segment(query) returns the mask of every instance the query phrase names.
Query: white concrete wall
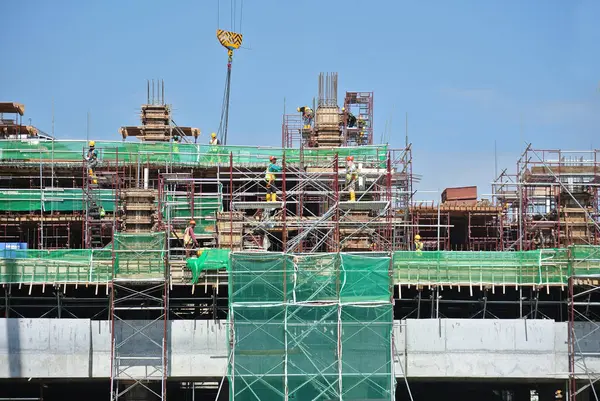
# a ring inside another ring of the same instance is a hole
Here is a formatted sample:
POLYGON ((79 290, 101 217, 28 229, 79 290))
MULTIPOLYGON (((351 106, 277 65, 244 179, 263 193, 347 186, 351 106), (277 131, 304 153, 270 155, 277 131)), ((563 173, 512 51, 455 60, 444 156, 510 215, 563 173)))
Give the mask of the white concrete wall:
POLYGON ((228 355, 228 327, 226 321, 199 320, 197 321, 173 321, 171 335, 170 333, 171 352, 169 364, 169 375, 177 377, 188 377, 211 376, 220 377, 226 374, 228 355))
POLYGON ((409 320, 395 325, 396 373, 405 369, 409 377, 449 378, 457 377, 470 378, 540 378, 551 379, 566 378, 568 373, 567 325, 548 320, 502 320, 446 319, 422 320, 409 320))
POLYGON ((21 377, 25 378, 34 377, 66 377, 81 378, 90 377, 90 320, 70 319, 0 319, 0 378, 21 377))
MULTIPOLYGON (((399 377, 405 369, 408 377, 435 378, 496 378, 517 379, 521 378, 564 379, 568 377, 567 324, 544 320, 440 319, 436 320, 422 319, 395 322, 395 370, 399 377)), ((106 378, 110 376, 110 322, 79 319, 0 319, 0 378, 20 377, 29 378, 106 378)), ((180 320, 169 322, 168 373, 170 377, 184 378, 209 376, 220 377, 226 372, 228 352, 228 328, 225 322, 180 320)), ((159 341, 164 330, 160 322, 154 322, 147 333, 151 339, 141 336, 132 337, 122 349, 122 356, 135 356, 141 351, 156 356, 159 349, 151 340, 159 341)), ((600 330, 594 331, 595 325, 581 323, 576 326, 582 352, 600 351, 600 330)), ((135 375, 152 368, 156 361, 128 361, 123 359, 122 367, 128 363, 128 373, 135 375)), ((122 342, 134 332, 129 325, 138 326, 150 323, 143 321, 116 324, 116 339, 122 342)), ((588 369, 600 371, 600 356, 585 358, 588 369)), ((578 370, 583 370, 583 363, 577 363, 578 370)))

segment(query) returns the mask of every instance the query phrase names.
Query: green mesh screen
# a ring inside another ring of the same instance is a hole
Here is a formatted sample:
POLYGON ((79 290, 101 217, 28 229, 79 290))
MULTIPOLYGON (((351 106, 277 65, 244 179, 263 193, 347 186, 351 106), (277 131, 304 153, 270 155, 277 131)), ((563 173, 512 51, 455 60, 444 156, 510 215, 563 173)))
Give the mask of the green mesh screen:
POLYGON ((568 275, 568 252, 564 250, 543 250, 516 252, 463 252, 441 251, 424 252, 406 251, 395 252, 393 258, 395 282, 401 284, 417 284, 494 285, 537 285, 559 283, 566 283, 568 275))
POLYGON ((115 278, 158 278, 164 276, 164 249, 165 233, 154 233, 152 234, 115 234, 114 245, 110 244, 103 249, 97 250, 86 249, 78 250, 22 250, 0 249, 0 283, 76 283, 105 282, 113 279, 113 265, 115 278))
MULTIPOLYGON (((40 211, 43 205, 43 212, 68 211, 84 211, 84 197, 83 190, 79 188, 66 188, 64 189, 28 190, 24 189, 15 190, 7 189, 0 190, 0 211, 10 211, 14 212, 27 211, 40 211)), ((115 198, 113 190, 109 189, 100 189, 95 191, 97 195, 98 203, 104 207, 105 211, 110 212, 114 211, 115 207, 115 198)))
MULTIPOLYGON (((320 254, 299 256, 270 253, 251 254, 235 253, 237 270, 230 278, 230 288, 234 290, 238 301, 251 302, 280 302, 284 299, 300 302, 311 302, 317 300, 335 301, 340 298, 342 302, 383 301, 388 297, 388 259, 375 256, 343 254, 339 257, 333 254, 320 254)), ((563 249, 549 249, 521 252, 428 252, 400 251, 393 254, 393 283, 404 285, 452 284, 459 285, 567 285, 569 276, 600 275, 600 247, 579 245, 563 249)), ((116 234, 113 259, 113 243, 100 250, 24 250, 0 249, 0 283, 53 282, 100 282, 112 279, 112 267, 114 262, 117 275, 136 277, 162 277, 165 266, 165 233, 147 234, 116 234)), ((207 249, 200 258, 193 257, 187 261, 187 266, 192 272, 192 282, 196 282, 204 270, 226 270, 230 267, 229 251, 225 249, 207 249)))
POLYGON ((571 274, 580 276, 591 275, 600 275, 600 247, 596 246, 591 246, 578 245, 570 247, 572 262, 572 270, 571 274))
POLYGON ((71 283, 104 282, 112 280, 112 251, 106 250, 0 250, 0 282, 5 283, 71 283))
POLYGON ((234 334, 230 371, 230 398, 237 401, 250 400, 316 400, 363 399, 394 400, 394 380, 391 352, 391 338, 393 319, 390 286, 390 258, 337 254, 301 255, 287 255, 276 253, 232 253, 229 275, 230 307, 230 320, 234 334))
POLYGON ((114 239, 115 269, 115 273, 116 277, 140 278, 159 278, 164 276, 165 268, 165 242, 166 240, 164 231, 159 233, 141 234, 115 234, 114 239))
MULTIPOLYGON (((264 165, 268 163, 269 156, 283 157, 284 149, 278 148, 243 146, 212 146, 205 144, 144 143, 138 142, 108 142, 96 141, 96 148, 99 153, 99 162, 140 163, 169 163, 193 166, 197 165, 208 166, 218 164, 230 164, 230 153, 236 165, 264 165)), ((55 162, 83 163, 82 158, 87 146, 86 141, 34 141, 0 140, 0 161, 55 162)), ((302 160, 305 164, 320 163, 329 160, 333 160, 334 155, 338 153, 342 164, 346 156, 352 154, 357 162, 370 163, 380 163, 382 168, 387 155, 387 145, 375 145, 332 149, 318 148, 301 151, 297 149, 285 149, 287 163, 298 163, 302 160)))
POLYGON ((167 194, 167 202, 163 210, 164 215, 168 217, 174 226, 182 228, 187 226, 190 219, 193 217, 196 222, 196 227, 194 231, 197 234, 205 234, 214 232, 216 213, 222 211, 223 202, 221 197, 206 197, 202 195, 195 196, 193 202, 193 213, 192 215, 191 199, 185 194, 175 194, 177 195, 167 194))

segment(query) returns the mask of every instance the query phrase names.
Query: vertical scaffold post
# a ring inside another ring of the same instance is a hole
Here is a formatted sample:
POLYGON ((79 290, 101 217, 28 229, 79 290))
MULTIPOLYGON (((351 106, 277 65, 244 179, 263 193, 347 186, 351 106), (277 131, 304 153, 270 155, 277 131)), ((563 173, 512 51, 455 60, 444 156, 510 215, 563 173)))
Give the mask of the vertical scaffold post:
POLYGON ((119 202, 121 186, 121 180, 119 172, 119 152, 117 146, 116 150, 115 173, 115 181, 113 184, 114 189, 115 209, 113 215, 112 240, 111 242, 114 244, 114 235, 117 230, 117 218, 119 202))
MULTIPOLYGON (((562 189, 559 182, 557 182, 558 186, 557 204, 556 205, 558 218, 557 231, 558 247, 566 247, 568 244, 568 238, 564 238, 567 240, 561 246, 561 224, 561 197, 562 189)), ((558 152, 558 166, 557 177, 561 177, 561 159, 562 157, 560 149, 558 152)), ((568 231, 564 233, 568 236, 568 231)), ((546 157, 542 156, 544 159, 546 157)), ((566 224, 566 217, 565 222, 566 224)))
MULTIPOLYGON (((384 237, 389 241, 391 245, 388 249, 393 251, 395 245, 392 239, 392 220, 393 218, 392 213, 393 209, 392 204, 392 179, 391 156, 391 152, 388 151, 387 155, 386 178, 386 201, 388 202, 388 206, 386 214, 386 233, 384 237)), ((381 250, 386 250, 385 244, 381 244, 384 246, 381 250)))
POLYGON ((568 397, 569 401, 576 401, 577 383, 575 373, 575 347, 574 324, 575 311, 574 308, 574 289, 573 278, 571 275, 568 279, 569 295, 568 309, 569 313, 568 334, 569 369, 569 392, 568 397))
POLYGON ((333 180, 334 200, 335 204, 334 231, 334 239, 332 248, 333 252, 339 252, 341 248, 340 245, 340 231, 339 222, 340 218, 339 205, 340 200, 339 187, 339 155, 337 152, 334 157, 333 180))
POLYGON ((287 224, 286 219, 287 215, 286 188, 286 157, 285 150, 283 150, 282 161, 282 200, 283 204, 282 211, 282 250, 287 253, 287 224))
POLYGON ((233 251, 233 195, 233 154, 234 153, 230 152, 230 166, 229 170, 230 174, 230 184, 229 182, 230 198, 229 213, 230 219, 230 250, 233 251))

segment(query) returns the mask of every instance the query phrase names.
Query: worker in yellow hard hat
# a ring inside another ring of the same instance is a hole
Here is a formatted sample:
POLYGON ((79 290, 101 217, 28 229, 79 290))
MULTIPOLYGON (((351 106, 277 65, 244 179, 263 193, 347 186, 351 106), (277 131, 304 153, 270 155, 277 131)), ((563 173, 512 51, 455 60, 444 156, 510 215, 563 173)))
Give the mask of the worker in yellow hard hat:
POLYGON ((356 199, 355 193, 356 187, 356 183, 358 179, 358 170, 354 162, 354 156, 347 156, 346 161, 346 187, 349 192, 349 200, 353 203, 356 199))
POLYGON ((219 154, 219 145, 221 144, 215 132, 212 132, 210 138, 209 143, 210 147, 209 154, 210 154, 209 161, 212 163, 217 163, 219 158, 218 154, 219 154))
POLYGON ((185 248, 186 258, 189 258, 193 247, 198 247, 198 242, 194 230, 196 226, 196 222, 193 219, 189 221, 188 227, 185 230, 183 239, 185 248))
POLYGON ((310 129, 311 127, 312 120, 314 117, 314 113, 312 109, 310 107, 306 106, 296 108, 298 112, 302 113, 303 124, 303 128, 306 129, 310 129))
POLYGON ((358 125, 359 130, 360 129, 365 128, 367 124, 366 123, 365 119, 361 116, 359 115, 358 119, 356 120, 358 125))
POLYGON ((89 141, 89 146, 88 151, 85 158, 87 163, 88 175, 91 180, 92 184, 97 184, 96 169, 98 162, 98 153, 95 147, 95 141, 91 140, 93 141, 89 141))
POLYGON ((423 244, 421 241, 421 236, 418 234, 417 233, 414 237, 415 250, 417 254, 421 255, 423 248, 423 244))
POLYGON ((275 173, 278 173, 282 171, 282 166, 277 165, 277 161, 276 157, 272 156, 270 158, 270 163, 267 168, 265 175, 266 186, 267 190, 266 199, 267 202, 276 202, 276 193, 277 189, 275 185, 275 180, 276 178, 275 173))
POLYGON ((366 135, 364 131, 360 131, 357 138, 357 145, 360 146, 366 145, 367 141, 367 139, 366 135))
POLYGON ((211 138, 209 142, 210 145, 220 145, 220 142, 218 138, 217 139, 217 134, 213 132, 212 134, 211 132, 211 138))

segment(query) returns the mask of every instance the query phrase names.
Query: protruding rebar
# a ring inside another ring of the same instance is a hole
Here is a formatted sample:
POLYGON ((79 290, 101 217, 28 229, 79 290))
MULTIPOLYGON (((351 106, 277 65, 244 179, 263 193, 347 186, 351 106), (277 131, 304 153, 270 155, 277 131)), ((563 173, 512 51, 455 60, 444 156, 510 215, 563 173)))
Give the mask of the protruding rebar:
POLYGON ((333 107, 337 105, 337 80, 338 76, 336 72, 332 73, 319 73, 319 95, 318 106, 321 107, 322 106, 333 107))

